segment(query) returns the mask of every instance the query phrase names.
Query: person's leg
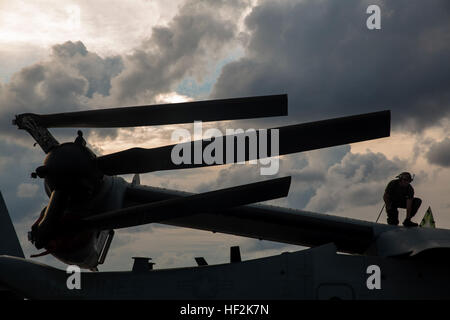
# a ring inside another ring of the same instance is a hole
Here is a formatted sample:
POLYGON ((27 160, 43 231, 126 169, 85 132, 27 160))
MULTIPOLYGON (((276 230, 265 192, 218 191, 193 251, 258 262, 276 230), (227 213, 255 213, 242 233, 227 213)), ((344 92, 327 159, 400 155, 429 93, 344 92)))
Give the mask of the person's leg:
POLYGON ((387 215, 387 221, 389 225, 397 225, 399 224, 398 215, 398 209, 394 207, 390 207, 392 208, 386 209, 387 215))
POLYGON ((414 198, 413 201, 411 211, 411 218, 414 217, 421 205, 422 201, 420 198, 414 198))
MULTIPOLYGON (((411 219, 417 212, 421 204, 421 200, 418 198, 414 198, 413 200, 411 213, 411 217, 409 218, 405 218, 403 225, 406 227, 414 227, 418 226, 418 224, 414 222, 411 221, 411 219)), ((393 205, 397 207, 397 208, 401 208, 406 209, 406 199, 399 202, 397 202, 393 205)), ((398 219, 398 211, 397 213, 397 221, 398 219)))
MULTIPOLYGON (((412 221, 411 220, 411 219, 417 212, 420 206, 422 201, 418 198, 413 198, 412 200, 410 217, 406 217, 403 223, 404 226, 407 227, 417 227, 418 225, 418 224, 412 221)), ((406 207, 406 200, 405 202, 405 209, 406 207)))

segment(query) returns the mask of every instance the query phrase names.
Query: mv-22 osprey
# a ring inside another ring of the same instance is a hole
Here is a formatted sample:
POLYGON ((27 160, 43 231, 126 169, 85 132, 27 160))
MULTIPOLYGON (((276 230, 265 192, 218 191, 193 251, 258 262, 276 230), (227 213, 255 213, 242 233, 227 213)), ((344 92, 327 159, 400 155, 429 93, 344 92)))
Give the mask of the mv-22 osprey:
MULTIPOLYGON (((88 148, 80 130, 74 142, 58 143, 47 129, 54 127, 115 127, 129 127, 212 121, 233 120, 287 115, 287 95, 267 96, 120 108, 42 115, 26 113, 17 116, 13 123, 30 134, 47 155, 42 165, 31 176, 42 178, 50 201, 29 231, 29 239, 37 248, 46 250, 38 255, 51 254, 65 263, 92 270, 104 262, 116 229, 152 223, 159 223, 312 247, 311 249, 248 261, 241 261, 239 252, 234 248, 230 264, 209 266, 204 259, 198 259, 199 267, 153 270, 146 259, 137 259, 131 272, 82 272, 82 290, 70 290, 66 285, 67 274, 63 271, 25 259, 3 202, 0 211, 1 220, 0 258, 0 287, 28 298, 55 298, 116 299, 133 298, 164 299, 171 298, 254 299, 345 298, 354 299, 450 297, 448 269, 449 265, 450 230, 415 228, 411 229, 279 207, 252 204, 258 202, 287 196, 291 177, 280 178, 198 194, 140 185, 137 175, 131 184, 116 175, 203 167, 217 165, 204 160, 175 164, 170 157, 175 144, 151 149, 134 148, 98 157, 88 148), (379 274, 381 285, 370 287, 367 273, 374 265, 379 274)), ((255 134, 258 145, 276 128, 279 137, 278 156, 390 136, 390 110, 268 129, 268 135, 255 134)), ((249 141, 244 133, 222 139, 224 164, 243 161, 237 157, 239 141, 244 141, 245 161, 259 159, 262 153, 249 152, 249 141)), ((190 156, 194 157, 195 145, 205 150, 212 140, 184 142, 183 150, 191 150, 190 156)), ((265 156, 275 155, 269 150, 265 156)))

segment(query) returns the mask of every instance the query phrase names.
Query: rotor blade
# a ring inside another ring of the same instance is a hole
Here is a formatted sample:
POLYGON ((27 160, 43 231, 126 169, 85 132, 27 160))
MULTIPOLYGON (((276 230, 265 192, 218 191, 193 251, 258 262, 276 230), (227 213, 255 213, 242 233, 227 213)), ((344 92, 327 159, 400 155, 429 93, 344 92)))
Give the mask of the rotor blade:
POLYGON ((191 102, 116 108, 54 114, 47 115, 25 114, 19 116, 31 115, 36 123, 40 126, 48 128, 53 127, 96 127, 100 128, 127 127, 191 123, 195 121, 216 121, 244 119, 266 117, 283 116, 287 115, 287 94, 279 95, 227 99, 191 102))
POLYGON ((218 138, 212 141, 202 140, 150 149, 134 148, 100 157, 98 159, 99 168, 107 175, 150 172, 164 170, 193 168, 266 158, 267 156, 282 155, 329 147, 390 136, 390 111, 378 112, 281 127, 267 130, 267 135, 257 131, 255 140, 250 144, 251 137, 245 141, 245 134, 240 134, 218 138), (222 152, 220 160, 213 163, 209 159, 206 163, 204 156, 205 152, 213 148, 211 144, 217 139, 218 144, 222 143, 215 152, 222 152), (277 138, 273 143, 278 143, 280 149, 276 152, 276 145, 272 145, 272 133, 275 138, 278 130, 279 142, 277 138), (267 150, 263 150, 260 145, 267 141, 267 150), (175 156, 184 161, 173 161, 175 156), (252 150, 251 146, 256 147, 256 151, 252 150), (239 144, 240 139, 245 142, 239 144))
POLYGON ((110 229, 124 228, 167 220, 186 216, 203 211, 218 210, 274 199, 287 196, 291 181, 291 177, 285 177, 224 189, 173 199, 160 201, 151 203, 122 209, 90 217, 83 220, 82 226, 92 228, 97 228, 105 230, 110 229))

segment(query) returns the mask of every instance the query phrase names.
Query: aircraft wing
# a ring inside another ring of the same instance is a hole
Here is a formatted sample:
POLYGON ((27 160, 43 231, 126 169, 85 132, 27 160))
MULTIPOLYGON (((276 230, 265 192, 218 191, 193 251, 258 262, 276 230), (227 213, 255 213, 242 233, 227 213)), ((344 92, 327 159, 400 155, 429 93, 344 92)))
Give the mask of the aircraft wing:
MULTIPOLYGON (((230 234, 285 243, 311 247, 333 242, 341 252, 360 253, 366 252, 374 238, 381 230, 390 228, 390 226, 372 223, 364 221, 280 207, 254 204, 216 211, 208 211, 189 215, 181 218, 162 220, 158 223, 170 225, 230 234)), ((130 206, 142 203, 158 201, 187 196, 189 193, 176 191, 154 187, 129 185, 125 195, 125 206, 130 206)))

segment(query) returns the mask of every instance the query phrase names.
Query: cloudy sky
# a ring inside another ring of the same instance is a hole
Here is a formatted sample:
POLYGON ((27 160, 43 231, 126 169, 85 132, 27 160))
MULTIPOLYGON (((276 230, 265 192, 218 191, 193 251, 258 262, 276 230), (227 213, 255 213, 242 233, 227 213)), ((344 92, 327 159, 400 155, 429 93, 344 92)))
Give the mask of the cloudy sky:
MULTIPOLYGON (((227 122, 226 126, 241 127, 289 124, 390 109, 392 113, 392 135, 388 138, 282 157, 279 176, 292 175, 293 181, 289 197, 275 203, 285 206, 371 221, 375 221, 383 204, 381 199, 386 184, 400 172, 409 171, 417 174, 413 185, 423 204, 416 219, 419 223, 428 206, 432 207, 438 227, 450 229, 450 3, 445 0, 400 0, 392 1, 370 0, 302 0, 264 1, 250 0, 104 1, 3 1, 0 6, 0 186, 27 256, 37 252, 26 239, 26 233, 48 200, 39 181, 32 180, 29 175, 43 161, 43 154, 28 135, 10 125, 14 115, 27 112, 48 113, 108 107, 285 93, 289 94, 289 118, 255 122, 227 122), (381 30, 368 30, 366 8, 373 3, 381 8, 381 30)), ((125 270, 131 267, 131 256, 151 256, 159 267, 194 266, 194 256, 203 256, 211 263, 227 262, 229 246, 240 245, 244 259, 295 250, 299 247, 193 230, 154 225, 119 231, 103 270, 125 270)), ((140 178, 144 184, 198 192, 262 180, 258 166, 235 166, 146 174, 140 178)), ((85 130, 85 137, 97 154, 105 154, 134 146, 149 147, 168 144, 174 126, 148 128, 85 130)), ((77 129, 52 130, 59 142, 73 140, 77 129)), ((62 266, 53 257, 39 259, 54 266, 62 266)))

